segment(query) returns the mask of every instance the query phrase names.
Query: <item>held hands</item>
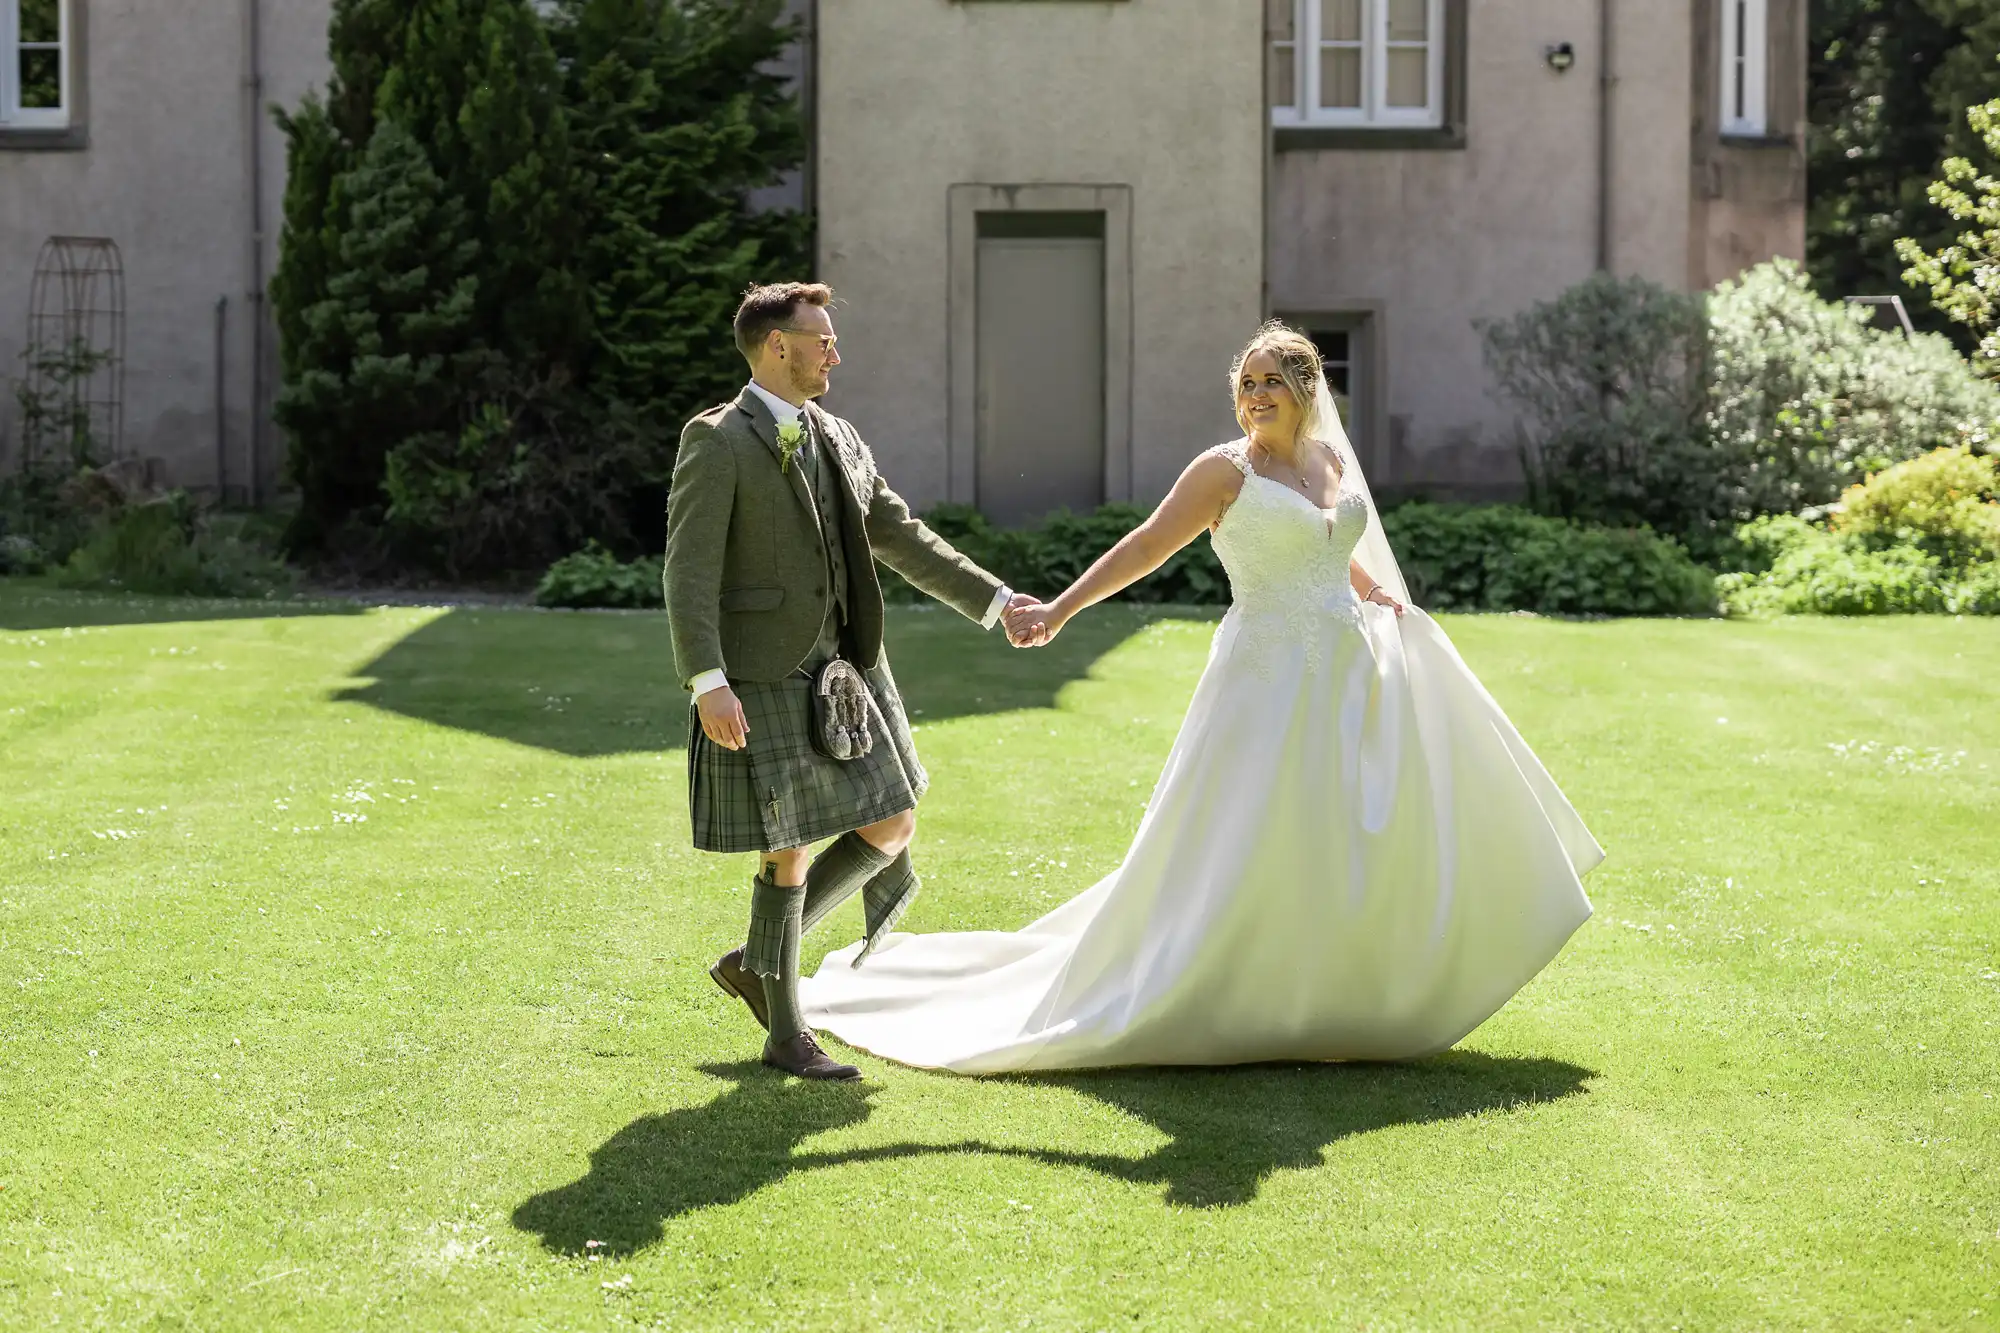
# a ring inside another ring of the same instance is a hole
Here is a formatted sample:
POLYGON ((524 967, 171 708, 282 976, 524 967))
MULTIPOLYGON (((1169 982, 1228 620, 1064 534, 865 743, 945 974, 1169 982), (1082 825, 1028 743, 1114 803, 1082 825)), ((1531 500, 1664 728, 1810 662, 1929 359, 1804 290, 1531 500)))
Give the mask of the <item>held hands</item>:
POLYGON ((1060 631, 1065 620, 1058 616, 1053 604, 1045 604, 1023 594, 1015 594, 1002 615, 1009 641, 1016 647, 1025 648, 1046 646, 1060 631))
MULTIPOLYGON (((725 685, 701 694, 696 701, 702 732, 709 740, 731 751, 744 749, 748 743, 749 729, 740 701, 732 689, 725 685)), ((1015 593, 1003 610, 1002 620, 1010 643, 1017 647, 1036 647, 1044 645, 1059 631, 1061 622, 1053 617, 1053 608, 1028 595, 1015 593)))
POLYGON ((740 750, 746 746, 749 729, 740 701, 731 688, 725 685, 706 692, 696 700, 702 732, 710 740, 728 750, 740 750))

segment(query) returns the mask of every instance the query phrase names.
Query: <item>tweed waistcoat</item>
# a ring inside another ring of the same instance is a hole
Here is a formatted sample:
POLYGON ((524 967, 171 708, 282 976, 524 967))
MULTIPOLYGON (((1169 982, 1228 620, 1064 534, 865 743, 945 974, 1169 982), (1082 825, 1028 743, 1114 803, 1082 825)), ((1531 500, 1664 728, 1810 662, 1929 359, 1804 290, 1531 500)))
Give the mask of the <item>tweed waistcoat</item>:
POLYGON ((799 460, 807 466, 806 478, 814 499, 825 547, 830 587, 833 595, 829 618, 845 624, 849 609, 849 580, 845 552, 845 521, 833 459, 823 433, 806 417, 811 448, 801 450, 799 460))

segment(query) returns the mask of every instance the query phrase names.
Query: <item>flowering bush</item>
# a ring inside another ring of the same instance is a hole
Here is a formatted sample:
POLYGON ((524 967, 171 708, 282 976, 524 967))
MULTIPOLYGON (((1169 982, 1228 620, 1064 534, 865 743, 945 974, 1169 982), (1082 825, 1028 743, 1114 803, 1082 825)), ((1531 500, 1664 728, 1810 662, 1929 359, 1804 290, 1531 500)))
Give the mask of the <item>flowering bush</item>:
POLYGON ((1544 514, 1624 527, 1643 524, 1682 540, 1702 558, 1728 558, 1731 532, 1749 518, 1827 504, 1869 473, 1947 446, 1986 452, 2000 444, 2000 385, 1982 380, 1945 338, 1872 329, 1862 310, 1816 297, 1798 265, 1781 259, 1759 266, 1705 296, 1674 293, 1642 280, 1596 277, 1509 320, 1481 323, 1487 358, 1502 391, 1525 412, 1523 463, 1532 507, 1544 514))

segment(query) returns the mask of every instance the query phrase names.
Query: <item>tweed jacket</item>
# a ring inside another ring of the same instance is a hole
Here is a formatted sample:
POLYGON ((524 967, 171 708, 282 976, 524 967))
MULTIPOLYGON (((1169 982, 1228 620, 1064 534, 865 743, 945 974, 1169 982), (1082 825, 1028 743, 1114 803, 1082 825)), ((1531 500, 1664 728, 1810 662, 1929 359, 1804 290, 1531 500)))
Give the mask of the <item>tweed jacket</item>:
MULTIPOLYGON (((776 425, 766 404, 746 388, 738 397, 691 420, 683 431, 669 496, 664 589, 678 680, 720 668, 732 680, 773 683, 794 673, 812 654, 832 600, 825 537, 798 460, 783 470, 776 425)), ((881 661, 885 608, 874 562, 880 560, 920 590, 976 621, 984 617, 1002 583, 929 530, 881 477, 870 451, 851 425, 809 402, 804 409, 829 445, 843 509, 843 553, 848 573, 848 623, 860 667, 873 668, 881 661)))

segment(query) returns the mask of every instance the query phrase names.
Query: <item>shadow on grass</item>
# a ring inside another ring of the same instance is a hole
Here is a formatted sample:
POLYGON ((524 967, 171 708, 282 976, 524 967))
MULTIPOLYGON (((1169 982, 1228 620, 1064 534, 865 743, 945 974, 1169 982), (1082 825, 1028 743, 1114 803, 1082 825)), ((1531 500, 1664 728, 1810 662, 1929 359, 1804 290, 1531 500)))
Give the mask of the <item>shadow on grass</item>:
MULTIPOLYGON (((689 702, 675 679, 671 642, 664 614, 581 614, 459 608, 427 622, 356 673, 366 681, 339 691, 335 699, 578 757, 654 751, 685 746, 689 702)), ((1062 687, 1086 676, 1097 659, 1151 621, 1187 613, 1116 605, 1078 621, 1045 650, 1013 650, 998 630, 987 632, 943 608, 892 609, 889 631, 891 658, 901 691, 920 724, 967 715, 1049 707, 1062 687)))
POLYGON ((44 580, 0 578, 0 631, 25 632, 93 627, 363 614, 365 608, 357 604, 336 601, 275 599, 267 601, 166 597, 66 590, 44 580))
POLYGON ((1213 1209, 1249 1204, 1274 1172, 1319 1166, 1325 1149, 1343 1139, 1392 1126, 1432 1123, 1553 1101, 1581 1093, 1593 1072, 1562 1061, 1452 1052, 1422 1062, 1394 1065, 1272 1065, 1219 1069, 1142 1069, 1015 1077, 1007 1081, 1066 1088, 1150 1123, 1170 1140, 1152 1153, 1131 1157, 972 1140, 932 1144, 905 1143, 832 1153, 798 1154, 797 1147, 810 1136, 865 1121, 879 1084, 813 1085, 782 1077, 750 1061, 703 1069, 734 1086, 709 1103, 636 1120, 593 1151, 587 1176, 520 1204, 512 1221, 554 1253, 624 1255, 657 1243, 666 1222, 701 1208, 733 1204, 798 1172, 919 1156, 982 1153, 1088 1170, 1118 1181, 1163 1187, 1165 1204, 1213 1209))
POLYGON ((871 1113, 870 1099, 883 1089, 870 1083, 810 1084, 779 1075, 754 1061, 703 1067, 703 1072, 734 1085, 704 1105, 643 1117, 620 1130, 591 1154, 591 1169, 583 1179, 528 1199, 514 1211, 514 1226, 539 1236, 546 1249, 563 1254, 625 1255, 658 1242, 665 1221, 705 1207, 735 1203, 799 1170, 847 1162, 938 1151, 922 1144, 823 1156, 795 1156, 796 1147, 810 1136, 860 1123, 871 1113))
POLYGON ((1266 1179, 1279 1170, 1317 1167, 1324 1149, 1345 1138, 1398 1125, 1424 1124, 1557 1100, 1581 1093, 1594 1072, 1565 1062, 1539 1058, 1506 1058, 1455 1050, 1420 1062, 1401 1064, 1262 1065, 1227 1069, 1124 1070, 1040 1076, 1022 1080, 1070 1089, 1144 1120, 1169 1137, 1169 1142, 1139 1159, 1052 1149, 1006 1149, 1009 1154, 1096 1171, 1114 1179, 1165 1186, 1165 1203, 1205 1209, 1250 1203, 1266 1179))
POLYGON ((423 623, 355 673, 363 681, 336 692, 334 699, 577 757, 656 751, 686 745, 687 698, 673 681, 671 646, 663 616, 559 613, 512 609, 456 608, 423 623))

